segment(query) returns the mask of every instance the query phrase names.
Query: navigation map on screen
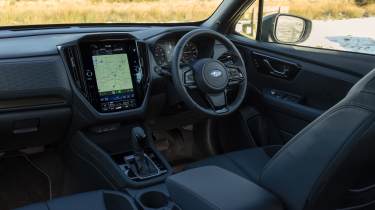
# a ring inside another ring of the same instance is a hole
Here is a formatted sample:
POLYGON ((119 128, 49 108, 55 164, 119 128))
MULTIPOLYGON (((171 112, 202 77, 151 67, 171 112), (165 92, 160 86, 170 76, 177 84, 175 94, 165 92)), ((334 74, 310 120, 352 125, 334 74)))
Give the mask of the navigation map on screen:
POLYGON ((122 54, 100 55, 93 56, 93 61, 96 77, 98 89, 100 95, 120 94, 125 92, 128 90, 133 90, 133 86, 128 58, 127 53, 122 54))

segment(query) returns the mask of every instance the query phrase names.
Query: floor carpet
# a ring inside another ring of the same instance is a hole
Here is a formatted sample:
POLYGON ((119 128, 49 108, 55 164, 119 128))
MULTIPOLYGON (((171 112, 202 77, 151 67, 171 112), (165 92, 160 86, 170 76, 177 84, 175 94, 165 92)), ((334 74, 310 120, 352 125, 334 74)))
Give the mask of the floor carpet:
POLYGON ((31 164, 26 158, 21 156, 15 157, 5 157, 0 159, 0 210, 9 210, 18 207, 37 202, 44 201, 48 200, 50 196, 50 186, 47 176, 40 171, 31 164))

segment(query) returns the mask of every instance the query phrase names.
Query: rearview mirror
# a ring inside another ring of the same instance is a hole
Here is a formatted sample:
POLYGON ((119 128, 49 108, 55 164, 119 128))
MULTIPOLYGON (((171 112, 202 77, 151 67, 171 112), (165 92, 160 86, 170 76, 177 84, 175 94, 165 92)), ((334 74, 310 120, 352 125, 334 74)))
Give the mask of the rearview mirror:
POLYGON ((288 44, 295 44, 300 43, 306 40, 310 36, 312 27, 312 22, 309 20, 301 17, 285 14, 275 14, 264 17, 262 27, 262 35, 261 37, 262 41, 273 42, 288 44))

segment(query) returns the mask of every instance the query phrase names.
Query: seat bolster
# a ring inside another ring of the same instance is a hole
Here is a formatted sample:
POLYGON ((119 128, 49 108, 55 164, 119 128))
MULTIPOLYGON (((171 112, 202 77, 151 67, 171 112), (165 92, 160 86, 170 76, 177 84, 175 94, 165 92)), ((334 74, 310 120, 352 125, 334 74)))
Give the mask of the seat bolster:
MULTIPOLYGON (((265 148, 251 148, 253 149, 248 149, 230 153, 224 155, 233 162, 231 163, 235 165, 246 175, 247 179, 257 182, 263 169, 268 162, 271 158, 271 156, 266 152, 265 148)), ((278 146, 277 148, 282 148, 278 146)))

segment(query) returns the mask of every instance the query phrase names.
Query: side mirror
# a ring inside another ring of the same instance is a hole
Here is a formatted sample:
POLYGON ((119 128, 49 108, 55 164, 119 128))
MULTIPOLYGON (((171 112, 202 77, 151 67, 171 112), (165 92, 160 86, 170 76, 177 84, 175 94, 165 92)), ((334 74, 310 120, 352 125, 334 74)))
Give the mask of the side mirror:
POLYGON ((307 40, 311 33, 312 27, 312 22, 309 20, 301 17, 285 14, 272 14, 263 18, 262 29, 262 33, 261 40, 263 41, 280 43, 287 44, 295 44, 303 42, 307 40))

